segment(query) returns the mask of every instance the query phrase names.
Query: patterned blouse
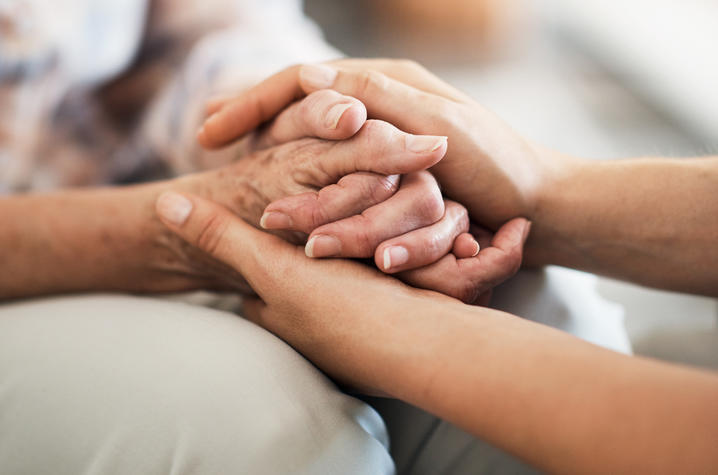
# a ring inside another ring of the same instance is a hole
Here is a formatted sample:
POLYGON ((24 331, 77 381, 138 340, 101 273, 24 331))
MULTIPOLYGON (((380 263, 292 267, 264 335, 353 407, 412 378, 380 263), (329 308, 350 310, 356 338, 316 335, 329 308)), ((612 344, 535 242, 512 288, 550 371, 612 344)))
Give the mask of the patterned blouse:
POLYGON ((237 156, 201 152, 195 142, 195 131, 203 117, 203 104, 211 95, 236 93, 265 76, 292 63, 326 60, 340 54, 325 43, 317 27, 303 16, 300 0, 67 0, 0 0, 0 193, 150 180, 219 165, 237 156))

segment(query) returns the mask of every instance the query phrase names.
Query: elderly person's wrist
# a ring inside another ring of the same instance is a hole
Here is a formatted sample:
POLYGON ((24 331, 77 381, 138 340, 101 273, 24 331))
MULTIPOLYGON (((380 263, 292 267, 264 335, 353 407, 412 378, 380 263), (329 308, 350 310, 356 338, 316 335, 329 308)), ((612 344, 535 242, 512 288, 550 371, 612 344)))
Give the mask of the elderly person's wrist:
POLYGON ((194 246, 190 246, 167 229, 158 219, 155 206, 158 197, 168 191, 194 194, 215 200, 242 217, 247 215, 239 207, 242 203, 229 197, 244 195, 238 187, 244 186, 235 179, 217 169, 205 172, 187 175, 150 185, 142 199, 148 212, 146 223, 148 235, 152 236, 152 245, 147 263, 155 270, 163 274, 167 284, 162 291, 178 291, 202 289, 230 290, 244 292, 252 292, 242 277, 233 269, 219 262, 194 246), (229 188, 233 188, 233 193, 229 193, 229 188))

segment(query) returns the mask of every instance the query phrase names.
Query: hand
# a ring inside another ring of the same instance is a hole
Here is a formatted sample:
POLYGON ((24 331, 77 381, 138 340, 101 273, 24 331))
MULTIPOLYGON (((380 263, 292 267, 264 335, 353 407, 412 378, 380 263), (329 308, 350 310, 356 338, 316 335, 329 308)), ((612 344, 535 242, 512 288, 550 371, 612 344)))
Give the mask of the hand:
MULTIPOLYGON (((406 175, 402 188, 391 199, 395 202, 388 206, 388 201, 347 219, 326 224, 322 217, 334 214, 342 200, 335 200, 332 186, 319 191, 292 196, 274 202, 265 209, 263 228, 288 229, 310 233, 307 245, 307 256, 312 257, 342 256, 347 257, 368 257, 373 255, 376 266, 385 273, 395 274, 403 281, 415 287, 438 291, 468 303, 488 305, 491 289, 516 273, 521 265, 522 249, 500 239, 494 246, 502 252, 479 253, 481 249, 488 247, 494 237, 492 232, 473 224, 470 232, 468 215, 464 206, 446 199, 442 218, 432 225, 417 228, 397 237, 387 237, 412 228, 411 219, 402 209, 426 209, 428 213, 442 201, 432 176, 425 171, 406 175), (434 203, 422 205, 428 199, 434 203)), ((512 221, 507 229, 516 228, 525 240, 530 228, 524 219, 512 221)))
MULTIPOLYGON (((446 138, 439 136, 418 136, 404 133, 384 121, 365 121, 366 114, 360 102, 332 91, 327 90, 314 93, 287 109, 268 125, 252 134, 252 154, 226 167, 190 177, 190 182, 204 184, 200 193, 226 205, 251 223, 279 229, 282 216, 276 213, 264 215, 263 210, 272 201, 301 193, 314 192, 303 196, 321 196, 323 206, 309 223, 305 220, 303 224, 315 227, 360 213, 391 198, 401 186, 399 174, 410 174, 407 183, 419 182, 425 185, 402 195, 402 202, 396 202, 398 212, 407 213, 409 218, 416 218, 421 226, 435 223, 444 213, 443 202, 434 179, 426 172, 418 173, 439 161, 446 152, 446 138), (426 204, 415 212, 411 211, 414 199, 426 204)), ((296 231, 310 232, 300 226, 296 231)))
MULTIPOLYGON (((377 188, 361 183, 367 180, 376 185, 376 177, 355 174, 344 177, 335 185, 292 196, 274 202, 266 208, 260 222, 265 229, 292 231, 309 234, 305 253, 311 257, 373 257, 378 269, 397 274, 399 278, 417 287, 435 290, 460 299, 468 303, 488 304, 490 293, 484 291, 490 281, 495 285, 514 274, 521 263, 521 249, 508 248, 495 257, 502 265, 485 266, 486 257, 470 260, 464 259, 476 256, 481 246, 469 233, 469 221, 465 207, 451 200, 443 201, 434 177, 424 171, 405 175, 398 193, 387 198, 386 190, 380 190, 385 195, 376 199, 377 188)), ((338 94, 328 89, 311 93, 306 99, 287 108, 269 124, 255 133, 275 138, 271 140, 254 140, 254 142, 275 145, 282 140, 290 140, 301 136, 291 129, 304 122, 316 125, 304 128, 306 133, 323 133, 311 107, 336 100, 338 94), (315 99, 318 94, 335 94, 322 100, 315 99)), ((301 242, 304 234, 297 234, 292 242, 301 242)), ((369 121, 366 126, 387 126, 369 121)), ((336 107, 324 105, 321 110, 331 110, 336 107)), ((529 232, 526 226, 521 232, 529 232)))
POLYGON ((467 206, 473 219, 494 229, 515 216, 533 217, 542 194, 562 167, 555 156, 549 159, 534 146, 524 140, 498 119, 469 98, 441 81, 423 68, 411 62, 384 60, 339 60, 326 65, 296 66, 281 72, 236 98, 215 106, 216 111, 204 124, 197 137, 205 147, 218 147, 241 136, 272 117, 297 98, 313 91, 330 88, 358 99, 366 106, 369 117, 385 120, 411 133, 439 133, 448 136, 451 146, 445 158, 431 169, 441 184, 447 196, 467 206))
MULTIPOLYGON (((433 263, 451 251, 459 258, 474 256, 479 245, 468 233, 467 210, 452 201, 445 206, 436 182, 429 173, 420 170, 438 161, 445 151, 445 139, 441 137, 408 135, 383 122, 369 121, 361 125, 362 115, 359 109, 359 120, 345 120, 346 111, 352 111, 357 101, 330 91, 319 91, 289 108, 253 138, 257 152, 225 168, 186 178, 191 185, 178 188, 201 193, 225 204, 249 222, 276 229, 283 228, 299 232, 281 235, 293 242, 304 242, 305 234, 320 226, 324 240, 314 233, 305 250, 309 256, 372 257, 382 242, 400 236, 405 249, 415 249, 400 262, 395 254, 393 271, 407 270, 433 263), (268 201, 302 192, 298 199, 314 201, 314 206, 303 206, 304 218, 294 213, 298 225, 292 227, 284 221, 290 216, 271 209, 259 218, 268 201), (358 123, 361 130, 348 140, 333 142, 302 137, 306 135, 331 135, 335 138, 354 133, 358 123), (337 108, 341 109, 332 121, 325 121, 327 113, 337 108), (392 173, 407 172, 400 185, 398 176, 392 173), (422 241, 430 241, 432 246, 422 246, 422 241), (291 140, 283 145, 275 145, 284 140, 291 140), (344 128, 338 134, 334 127, 344 128)), ((388 268, 389 253, 379 253, 376 258, 378 265, 388 268)), ((233 274, 232 283, 239 280, 233 274)))
MULTIPOLYGON (((311 351, 313 346, 312 337, 316 325, 337 325, 338 330, 342 327, 335 318, 340 311, 360 318, 374 312, 387 313, 385 306, 394 306, 397 312, 410 312, 417 299, 451 302, 455 300, 435 292, 413 289, 388 276, 361 264, 348 260, 315 260, 307 258, 299 247, 251 227, 226 208, 196 196, 171 192, 163 194, 158 200, 156 208, 161 221, 190 245, 199 249, 243 275, 262 301, 250 301, 244 310, 248 317, 298 347, 300 351, 311 351)), ((487 275, 499 275, 504 273, 505 255, 518 249, 518 262, 527 231, 527 222, 520 218, 504 225, 476 257, 458 260, 461 264, 472 265, 470 260, 481 266, 487 275)), ((486 282, 480 293, 491 288, 497 282, 486 282)), ((441 261, 436 265, 447 265, 441 261)))

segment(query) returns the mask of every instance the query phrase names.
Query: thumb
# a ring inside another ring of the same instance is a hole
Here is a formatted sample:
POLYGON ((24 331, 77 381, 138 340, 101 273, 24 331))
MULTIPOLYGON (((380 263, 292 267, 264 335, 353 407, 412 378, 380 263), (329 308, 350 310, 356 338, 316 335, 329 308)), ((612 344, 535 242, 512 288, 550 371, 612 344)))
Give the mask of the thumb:
POLYGON ((445 116, 452 117, 461 110, 458 103, 435 94, 418 89, 375 70, 354 70, 336 67, 325 64, 307 64, 300 67, 299 74, 299 83, 306 94, 321 89, 332 89, 342 94, 356 98, 364 104, 370 117, 386 121, 407 132, 421 134, 441 130, 445 116))
POLYGON ((260 246, 278 246, 276 237, 262 232, 254 228, 224 207, 220 205, 193 195, 165 192, 156 200, 156 211, 163 224, 189 244, 201 250, 238 271, 255 289, 251 277, 256 274, 261 261, 260 246))

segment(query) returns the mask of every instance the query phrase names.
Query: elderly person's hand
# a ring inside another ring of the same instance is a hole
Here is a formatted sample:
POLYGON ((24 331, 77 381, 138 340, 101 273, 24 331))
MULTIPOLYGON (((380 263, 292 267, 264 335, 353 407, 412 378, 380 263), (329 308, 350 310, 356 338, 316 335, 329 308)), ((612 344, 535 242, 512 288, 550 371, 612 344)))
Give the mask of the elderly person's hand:
POLYGON ((261 123, 270 119, 293 101, 305 94, 324 89, 331 89, 357 98, 365 104, 370 118, 385 120, 408 132, 415 133, 439 133, 449 137, 450 148, 445 158, 431 169, 447 196, 466 205, 473 219, 494 229, 515 216, 534 217, 544 192, 564 165, 559 157, 553 156, 549 159, 535 146, 524 140, 501 121, 470 98, 444 83, 419 65, 408 61, 347 59, 320 65, 294 66, 268 79, 236 98, 212 105, 214 114, 208 118, 198 134, 199 141, 206 147, 211 148, 223 145, 251 131, 261 123))
MULTIPOLYGON (((328 327, 336 327, 336 331, 342 331, 344 318, 359 322, 368 315, 410 315, 419 308, 426 310, 424 306, 438 304, 436 314, 441 315, 441 304, 459 301, 431 291, 414 289, 365 265, 346 259, 313 260, 307 257, 301 248, 250 226, 225 207, 193 195, 169 192, 160 196, 157 202, 157 211, 163 223, 191 246, 200 249, 245 277, 260 299, 247 299, 245 305, 246 316, 284 339, 311 358, 317 351, 338 352, 345 350, 337 347, 320 349, 319 341, 313 340, 317 330, 333 332, 328 327)), ((463 259, 468 267, 474 261, 486 274, 505 275, 507 256, 517 256, 520 262, 522 248, 527 236, 528 224, 522 217, 506 223, 475 257, 463 259)), ((350 383, 362 385, 368 382, 360 379, 350 383)))
MULTIPOLYGON (((513 274, 520 261, 520 251, 508 254, 500 273, 487 273, 477 261, 463 261, 479 252, 479 244, 469 233, 469 220, 465 208, 454 201, 444 201, 434 177, 424 170, 439 161, 446 150, 446 137, 412 135, 404 133, 387 123, 374 120, 364 122, 363 105, 354 99, 329 91, 318 91, 291 107, 251 138, 252 146, 256 151, 226 167, 185 178, 189 185, 177 189, 197 192, 227 206, 250 223, 267 228, 290 230, 276 233, 294 243, 306 243, 305 252, 310 257, 373 257, 378 267, 386 272, 397 272, 401 278, 415 286, 429 288, 472 302, 487 303, 483 291, 513 274), (266 205, 275 200, 279 201, 265 210, 266 205)), ((199 259, 193 253, 182 250, 189 257, 185 261, 197 271, 210 269, 215 279, 227 274, 233 287, 249 290, 240 276, 199 259)))

